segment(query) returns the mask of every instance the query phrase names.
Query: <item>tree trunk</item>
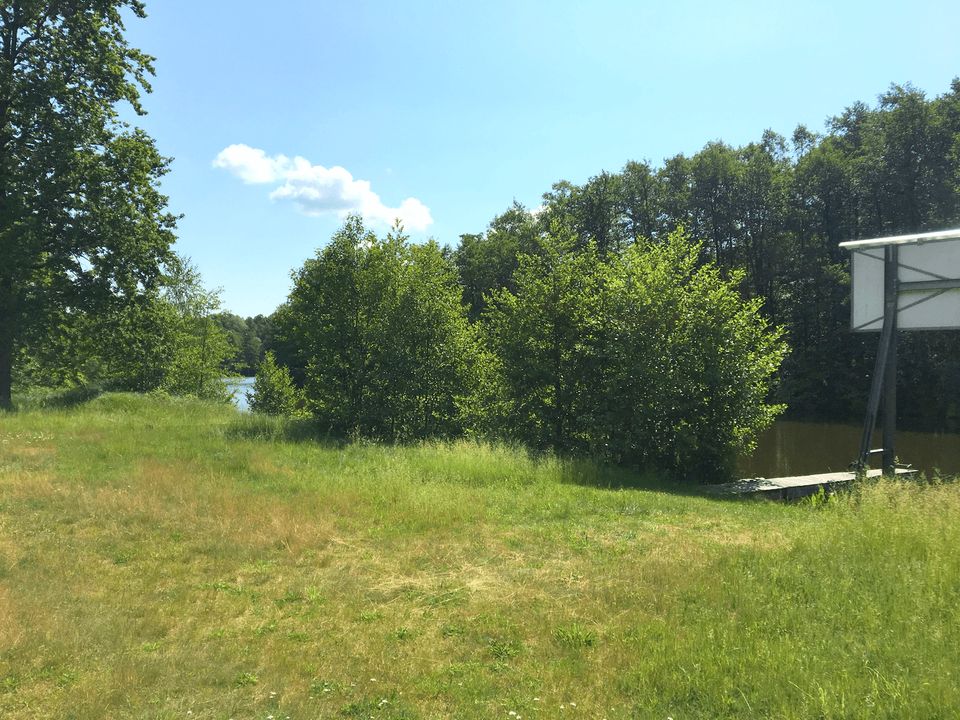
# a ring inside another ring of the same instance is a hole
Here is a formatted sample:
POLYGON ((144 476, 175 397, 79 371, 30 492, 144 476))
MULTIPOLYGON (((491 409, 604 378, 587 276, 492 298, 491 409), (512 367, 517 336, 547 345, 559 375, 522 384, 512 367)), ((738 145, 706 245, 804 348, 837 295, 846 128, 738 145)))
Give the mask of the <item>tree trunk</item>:
POLYGON ((12 408, 12 392, 13 339, 14 333, 12 313, 5 313, 0 309, 0 410, 12 408))

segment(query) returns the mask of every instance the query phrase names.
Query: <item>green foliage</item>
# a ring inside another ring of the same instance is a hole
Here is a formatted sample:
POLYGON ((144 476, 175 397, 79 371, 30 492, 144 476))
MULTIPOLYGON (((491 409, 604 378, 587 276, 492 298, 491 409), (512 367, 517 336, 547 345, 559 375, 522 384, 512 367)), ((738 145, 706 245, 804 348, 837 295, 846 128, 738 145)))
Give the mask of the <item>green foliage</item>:
POLYGON ((116 305, 110 312, 89 318, 87 335, 96 342, 81 353, 88 371, 83 382, 98 382, 113 388, 143 392, 157 390, 177 395, 188 395, 223 400, 228 396, 220 379, 222 363, 230 350, 225 335, 211 317, 219 305, 218 293, 205 290, 197 270, 188 261, 178 258, 165 278, 163 292, 153 297, 146 296, 116 305))
POLYGON ((219 307, 219 291, 208 291, 202 286, 199 274, 189 262, 183 261, 175 265, 175 272, 169 276, 163 299, 167 306, 164 331, 169 341, 171 351, 166 361, 165 373, 160 388, 172 394, 187 395, 225 400, 229 395, 221 379, 221 367, 229 352, 229 346, 225 336, 214 321, 212 315, 219 307))
POLYGON ((247 394, 251 411, 258 413, 279 416, 299 416, 303 415, 304 400, 302 392, 293 383, 288 369, 276 363, 273 353, 268 351, 257 369, 253 392, 247 394))
POLYGON ((517 292, 497 292, 485 319, 502 386, 504 419, 507 433, 539 448, 603 457, 617 463, 666 471, 679 479, 697 482, 728 479, 737 454, 751 448, 756 436, 783 408, 765 402, 772 381, 786 350, 779 331, 771 330, 761 315, 759 300, 744 302, 737 291, 740 275, 725 280, 713 264, 698 265, 700 247, 678 231, 659 244, 641 243, 601 261, 591 245, 575 252, 572 236, 557 228, 543 240, 543 255, 522 257, 515 279, 517 292))
POLYGON ((596 432, 600 402, 598 398, 602 367, 602 326, 606 319, 601 306, 603 276, 607 267, 599 260, 592 243, 579 253, 575 249, 576 236, 556 224, 553 233, 541 238, 541 255, 522 255, 513 279, 517 293, 504 289, 493 294, 485 320, 489 349, 495 359, 495 377, 504 401, 489 409, 507 433, 539 449, 551 448, 566 452, 589 452, 596 449, 596 432))
POLYGON ((678 231, 661 244, 646 243, 634 245, 612 263, 609 285, 610 348, 605 386, 609 431, 605 441, 608 454, 617 462, 661 468, 680 478, 705 480, 730 478, 737 454, 753 449, 757 433, 766 428, 783 408, 766 402, 772 382, 787 349, 780 330, 771 329, 761 313, 761 300, 743 301, 737 290, 742 276, 735 274, 724 280, 715 264, 698 265, 699 246, 678 231))
POLYGON ((517 266, 519 255, 536 252, 538 239, 537 222, 534 216, 518 203, 514 203, 510 208, 492 221, 486 233, 478 235, 466 234, 461 236, 459 245, 453 257, 463 289, 463 298, 468 307, 471 320, 477 320, 486 306, 488 293, 504 287, 512 288, 512 278, 517 266))
POLYGON ((175 256, 169 264, 160 291, 113 299, 97 312, 59 312, 56 323, 45 328, 43 342, 30 352, 23 348, 17 374, 18 385, 52 388, 103 388, 144 392, 159 390, 172 394, 191 395, 221 400, 226 399, 226 391, 220 379, 222 363, 229 352, 228 340, 210 315, 219 305, 218 295, 203 288, 198 271, 187 261, 175 256))
POLYGON ((67 3, 11 2, 0 7, 0 258, 0 405, 9 405, 14 360, 21 357, 23 348, 38 354, 62 327, 82 327, 81 315, 98 316, 110 311, 118 299, 132 299, 156 291, 164 265, 173 260, 170 250, 176 218, 166 211, 167 198, 157 188, 169 165, 145 133, 129 127, 118 115, 118 105, 125 101, 140 113, 139 92, 149 89, 147 78, 152 72, 152 59, 128 45, 123 36, 125 12, 142 18, 145 12, 139 0, 81 1, 67 3))
MULTIPOLYGON (((932 99, 910 86, 892 86, 873 108, 857 102, 832 120, 824 137, 799 126, 789 140, 771 131, 741 148, 713 141, 691 156, 675 155, 656 168, 645 162, 628 162, 619 173, 601 172, 579 186, 563 180, 552 185, 535 217, 526 213, 527 223, 498 223, 483 235, 464 235, 455 255, 473 317, 481 314, 489 294, 501 288, 515 290, 510 252, 539 254, 538 238, 557 223, 570 229, 578 251, 593 243, 600 258, 621 254, 630 245, 648 240, 661 243, 680 226, 702 243, 700 262, 715 262, 724 278, 744 269, 739 290, 746 298, 763 298, 763 312, 772 324, 786 327, 794 350, 783 364, 775 396, 796 416, 859 421, 869 383, 876 338, 849 332, 849 256, 837 246, 842 240, 953 227, 960 224, 960 82, 957 78, 945 94, 932 99)), ((904 333, 899 360, 900 412, 906 426, 960 429, 955 390, 960 372, 960 336, 956 333, 904 333)), ((514 207, 502 217, 516 216, 514 207)))
POLYGON ((477 348, 473 329, 468 324, 454 268, 435 242, 411 246, 398 228, 381 240, 365 229, 359 218, 351 217, 333 239, 294 276, 294 288, 283 312, 277 314, 279 344, 292 348, 292 372, 302 372, 309 408, 324 428, 337 435, 355 434, 386 439, 405 439, 458 434, 464 430, 465 406, 475 384, 477 348))
POLYGON ((239 374, 248 377, 255 374, 257 369, 270 345, 273 333, 273 324, 271 319, 262 315, 251 317, 245 319, 228 312, 220 312, 213 316, 213 320, 225 334, 230 350, 222 368, 225 372, 239 374))

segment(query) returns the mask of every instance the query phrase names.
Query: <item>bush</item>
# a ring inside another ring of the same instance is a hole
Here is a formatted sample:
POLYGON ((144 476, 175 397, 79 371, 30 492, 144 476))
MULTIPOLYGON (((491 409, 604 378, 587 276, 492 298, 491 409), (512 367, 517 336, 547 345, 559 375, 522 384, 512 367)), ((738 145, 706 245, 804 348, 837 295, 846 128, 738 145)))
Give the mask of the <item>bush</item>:
POLYGON ((468 323, 454 267, 435 242, 411 246, 398 227, 383 240, 365 229, 359 218, 352 216, 328 244, 295 275, 294 289, 278 320, 279 345, 294 349, 290 361, 303 372, 306 403, 323 430, 339 436, 355 435, 390 440, 459 435, 466 428, 466 406, 476 384, 477 346, 474 330, 468 323))
POLYGON ((302 392, 294 386, 288 369, 276 363, 273 353, 268 351, 257 369, 253 391, 246 394, 251 410, 256 413, 277 416, 288 416, 295 417, 304 415, 302 392))
POLYGON ((677 231, 662 244, 640 243, 602 260, 592 247, 575 251, 575 238, 556 226, 544 240, 542 254, 522 257, 515 278, 516 292, 497 292, 485 317, 491 348, 496 357, 501 399, 496 408, 506 432, 532 445, 561 452, 602 457, 619 464, 665 471, 676 478, 699 482, 729 479, 738 453, 751 449, 759 432, 783 409, 766 402, 771 382, 787 349, 778 329, 770 329, 760 313, 760 301, 743 301, 736 289, 742 277, 735 273, 725 280, 713 264, 698 265, 701 247, 677 231))

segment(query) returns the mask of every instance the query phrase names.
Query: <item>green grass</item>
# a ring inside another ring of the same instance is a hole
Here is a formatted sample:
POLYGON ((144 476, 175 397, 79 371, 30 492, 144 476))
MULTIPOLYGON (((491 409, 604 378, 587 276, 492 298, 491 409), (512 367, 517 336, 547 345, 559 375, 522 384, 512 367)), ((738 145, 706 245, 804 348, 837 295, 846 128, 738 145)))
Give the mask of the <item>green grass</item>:
POLYGON ((307 442, 304 428, 239 414, 229 408, 161 398, 107 395, 71 408, 48 407, 0 417, 0 718, 506 718, 955 718, 960 693, 960 485, 878 484, 831 502, 788 504, 715 500, 619 472, 547 458, 533 459, 517 449, 466 442, 399 448, 307 442))

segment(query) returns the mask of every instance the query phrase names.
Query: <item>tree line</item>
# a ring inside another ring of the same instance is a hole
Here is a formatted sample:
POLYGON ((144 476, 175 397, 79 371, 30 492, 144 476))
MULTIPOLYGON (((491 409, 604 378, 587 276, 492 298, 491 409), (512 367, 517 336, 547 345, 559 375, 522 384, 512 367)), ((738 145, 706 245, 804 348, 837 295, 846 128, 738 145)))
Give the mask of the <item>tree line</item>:
POLYGON ((657 242, 641 240, 617 252, 603 251, 558 220, 534 236, 528 252, 518 253, 510 285, 484 295, 484 309, 471 321, 455 261, 438 243, 411 244, 399 227, 381 238, 354 217, 295 274, 290 300, 275 313, 274 347, 258 374, 252 404, 254 411, 312 417, 321 433, 336 437, 362 437, 392 442, 464 436, 504 438, 538 450, 593 458, 700 481, 730 477, 737 454, 751 448, 757 435, 782 408, 767 401, 771 381, 787 348, 779 335, 760 314, 760 300, 744 301, 738 291, 741 273, 723 277, 714 262, 701 263, 701 246, 680 230, 657 242))
MULTIPOLYGON (((619 173, 602 172, 581 185, 557 181, 533 213, 516 204, 494 219, 484 233, 462 236, 454 255, 472 318, 479 317, 495 290, 512 287, 520 253, 529 252, 538 234, 558 219, 570 227, 582 246, 592 242, 600 253, 618 253, 644 239, 661 242, 680 227, 702 242, 701 262, 714 262, 727 277, 741 268, 745 272, 738 286, 743 297, 763 299, 763 312, 773 325, 784 327, 792 350, 784 362, 774 396, 794 417, 850 421, 862 417, 877 337, 849 332, 850 275, 848 254, 837 246, 841 241, 960 226, 960 80, 955 79, 946 93, 931 99, 912 86, 892 86, 873 107, 858 102, 828 120, 823 134, 798 126, 789 139, 769 130, 757 141, 738 148, 716 140, 692 156, 675 155, 656 167, 645 161, 628 161, 619 173)), ((917 428, 960 429, 960 334, 953 332, 902 333, 898 376, 903 424, 917 428)))
MULTIPOLYGON (((430 244, 413 249, 397 231, 380 240, 355 219, 295 275, 295 290, 276 314, 275 356, 269 370, 284 377, 288 405, 310 413, 330 432, 394 439, 484 431, 520 440, 531 446, 699 476, 723 477, 732 460, 785 405, 795 417, 858 421, 870 379, 876 336, 851 334, 849 257, 838 246, 844 240, 937 229, 960 223, 960 79, 948 92, 931 100, 912 87, 893 86, 873 108, 857 103, 829 121, 822 136, 798 126, 789 140, 768 130, 758 142, 737 148, 714 141, 692 156, 675 155, 656 168, 647 162, 628 162, 620 173, 601 173, 581 185, 558 181, 533 212, 514 203, 481 234, 465 234, 452 252, 430 244), (417 315, 440 297, 448 303, 428 316, 417 315), (423 273, 426 256, 436 271, 423 273), (793 349, 786 355, 780 330, 793 349)), ((960 338, 948 331, 904 334, 900 359, 901 412, 909 427, 952 428, 960 421, 960 338)))

